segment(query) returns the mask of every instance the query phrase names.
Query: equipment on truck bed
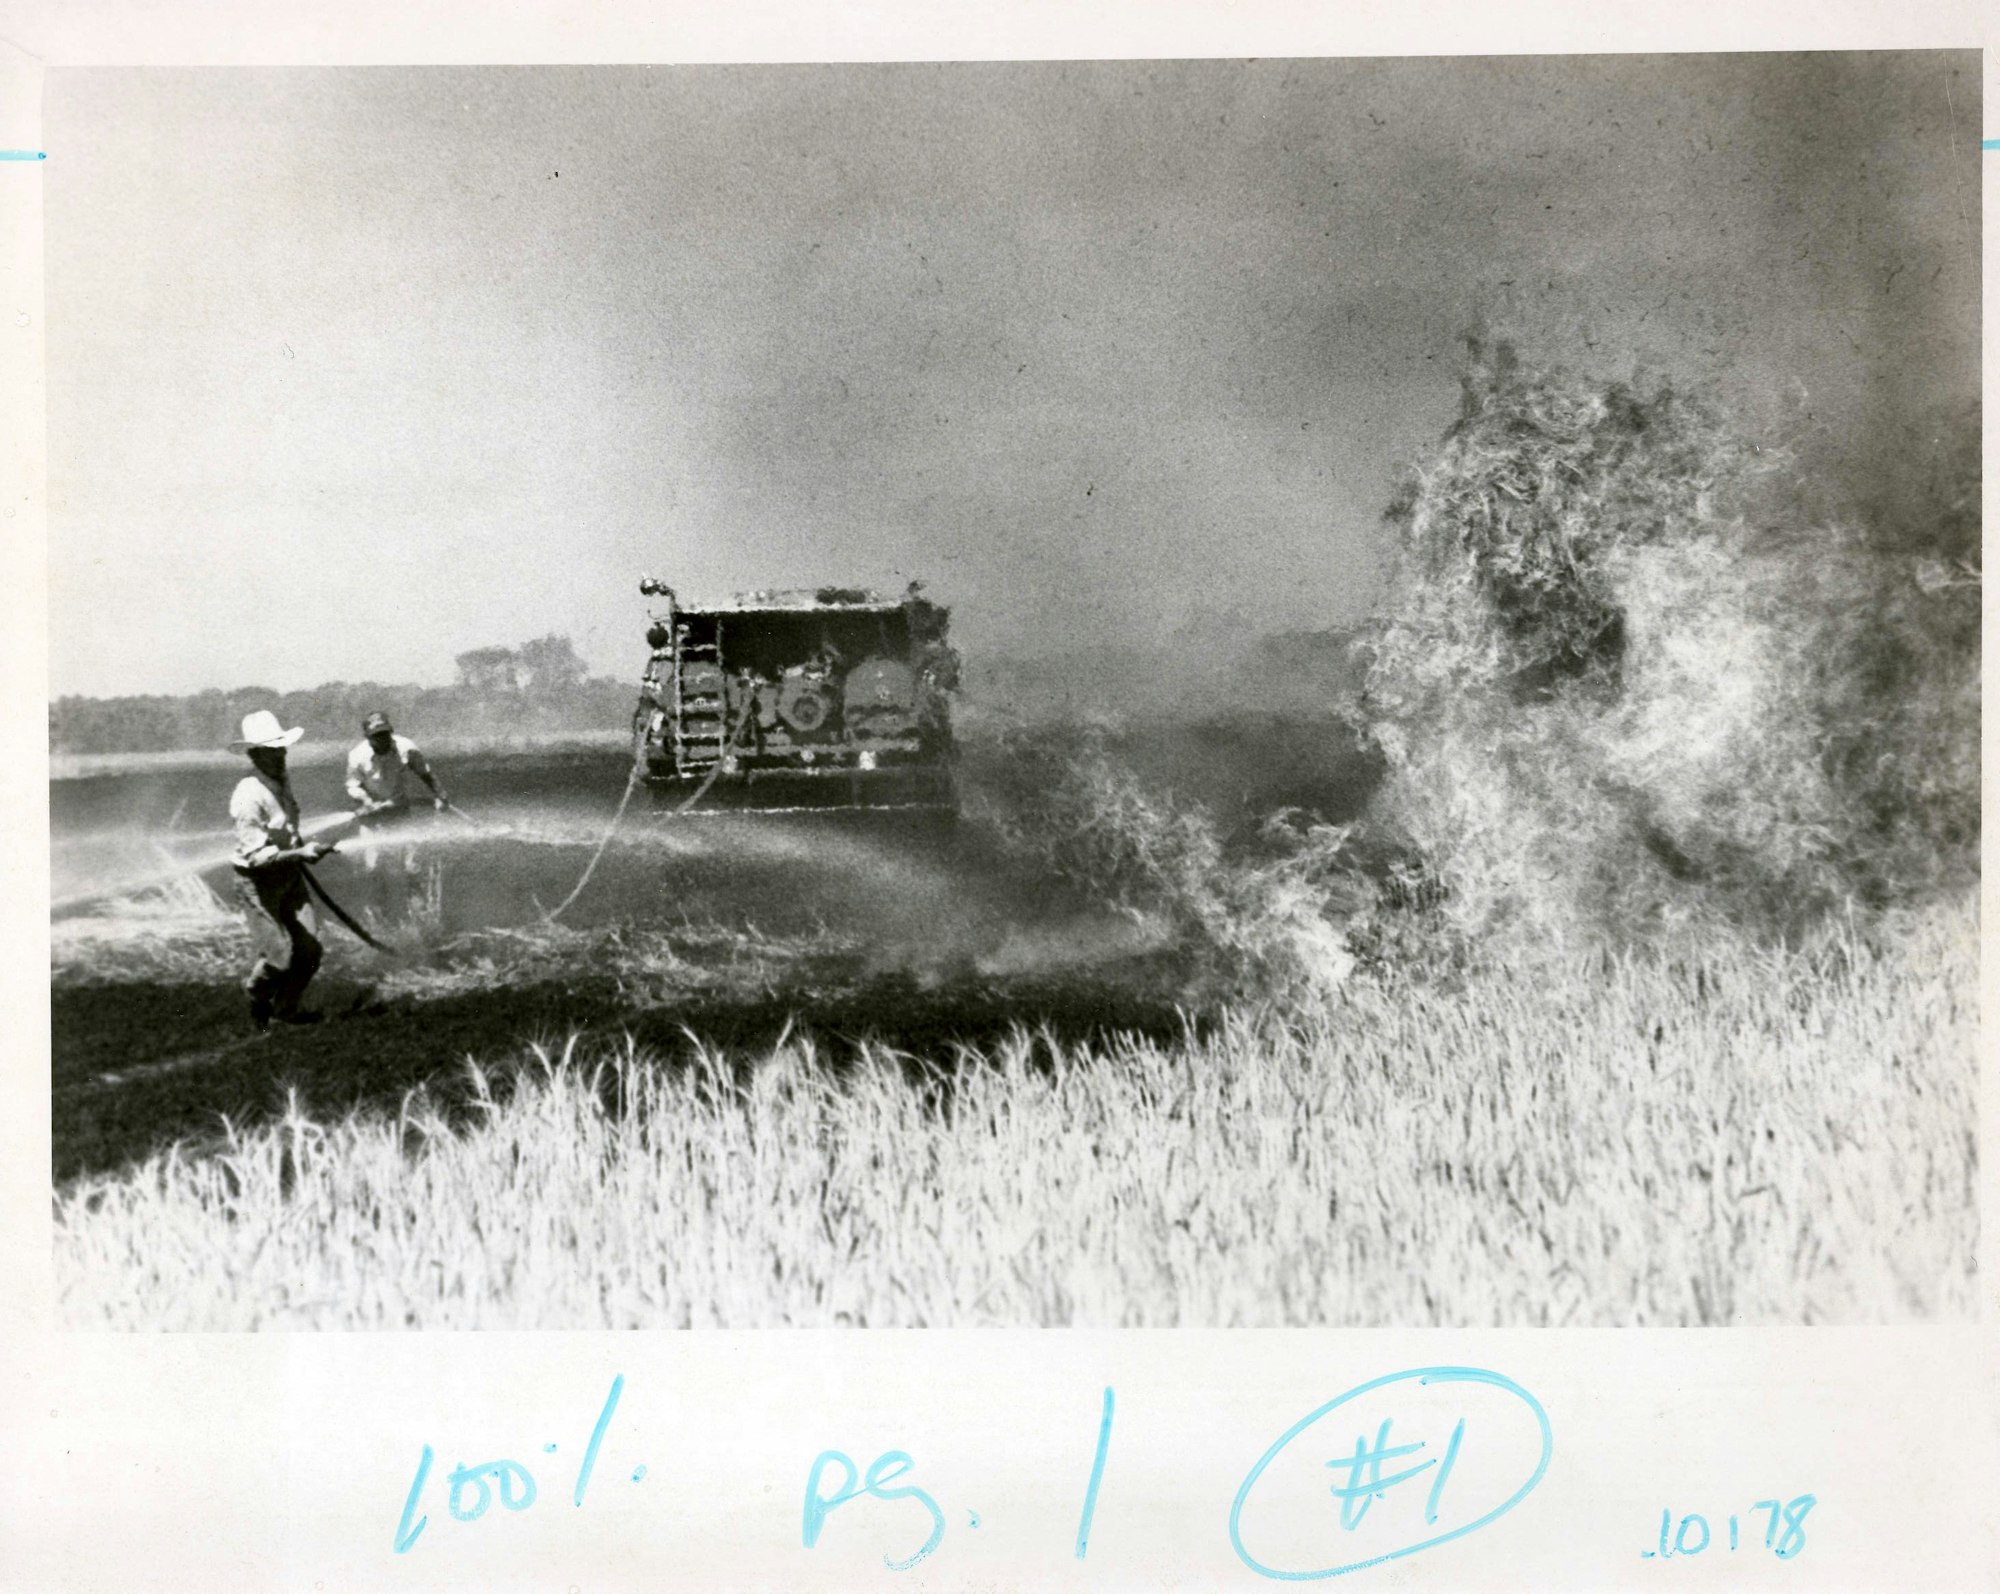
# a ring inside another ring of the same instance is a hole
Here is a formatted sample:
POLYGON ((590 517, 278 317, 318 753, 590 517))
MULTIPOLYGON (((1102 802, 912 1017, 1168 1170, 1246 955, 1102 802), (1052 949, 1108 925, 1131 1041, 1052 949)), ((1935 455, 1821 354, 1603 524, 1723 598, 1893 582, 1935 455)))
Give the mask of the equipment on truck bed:
POLYGON ((706 607, 683 604, 666 584, 646 577, 640 592, 664 601, 646 635, 651 648, 634 723, 635 771, 663 806, 770 812, 794 809, 911 809, 956 812, 949 697, 958 685, 958 658, 947 642, 949 611, 923 597, 916 582, 899 598, 848 588, 752 592, 706 607))

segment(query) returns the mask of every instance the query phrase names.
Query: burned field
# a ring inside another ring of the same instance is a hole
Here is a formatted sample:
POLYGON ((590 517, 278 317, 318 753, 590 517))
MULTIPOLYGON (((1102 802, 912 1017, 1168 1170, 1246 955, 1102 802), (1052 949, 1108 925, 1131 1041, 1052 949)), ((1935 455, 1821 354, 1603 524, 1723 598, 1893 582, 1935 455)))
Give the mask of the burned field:
MULTIPOLYGON (((587 754, 487 759, 454 769, 455 786, 479 824, 444 818, 425 833, 419 894, 385 957, 321 918, 329 959, 313 990, 325 1024, 251 1034, 238 984, 252 954, 237 917, 226 908, 227 869, 188 874, 172 864, 216 844, 216 835, 152 827, 186 811, 212 773, 96 779, 56 796, 58 896, 82 897, 87 879, 167 877, 133 894, 80 902, 55 923, 53 1082, 56 1180, 114 1172, 176 1140, 212 1144, 222 1123, 255 1124, 296 1104, 331 1114, 394 1103, 409 1089, 520 1045, 626 1037, 674 1057, 693 1036, 754 1051, 788 1034, 814 1036, 834 1064, 867 1044, 924 1057, 988 1043, 1020 1027, 1081 1043, 1120 1030, 1166 1035, 1183 1026, 1170 967, 1144 931, 1051 880, 1019 874, 970 826, 955 834, 895 816, 635 818, 619 830, 589 888, 557 925, 543 918, 577 880, 612 814, 624 760, 587 754)), ((320 872, 337 899, 366 906, 370 883, 358 866, 337 855, 320 872)))
MULTIPOLYGON (((215 809, 223 775, 203 768, 100 775, 56 784, 53 1009, 54 1172, 57 1181, 116 1173, 175 1141, 213 1147, 226 1119, 240 1127, 283 1116, 290 1102, 319 1114, 392 1106, 421 1083, 447 1097, 463 1064, 535 1044, 630 1039, 671 1061, 698 1039, 751 1056, 783 1037, 810 1037, 835 1068, 868 1048, 929 1059, 1024 1032, 1083 1046, 1123 1033, 1170 1040, 1204 1019, 1188 996, 1186 958, 1166 932, 1000 842, 976 814, 954 829, 902 815, 636 815, 620 827, 588 888, 557 924, 543 917, 573 887, 612 818, 629 763, 623 750, 480 756, 451 765, 452 790, 474 822, 447 816, 425 830, 419 896, 393 940, 406 956, 382 957, 321 916, 329 960, 313 988, 325 1025, 250 1034, 238 985, 253 954, 229 899, 227 867, 190 871, 227 842, 187 817, 215 809), (140 889, 90 896, 126 880, 140 889)), ((1116 752, 1162 788, 1251 829, 1257 816, 1302 795, 1339 815, 1364 800, 1371 767, 1333 722, 1304 739, 1255 724, 1154 724, 1115 736, 1116 752)), ((319 871, 338 900, 365 908, 370 881, 351 858, 338 854, 319 871)), ((338 808, 337 772, 307 767, 297 781, 308 814, 338 808)), ((1005 755, 989 739, 971 749, 975 784, 1005 755)))

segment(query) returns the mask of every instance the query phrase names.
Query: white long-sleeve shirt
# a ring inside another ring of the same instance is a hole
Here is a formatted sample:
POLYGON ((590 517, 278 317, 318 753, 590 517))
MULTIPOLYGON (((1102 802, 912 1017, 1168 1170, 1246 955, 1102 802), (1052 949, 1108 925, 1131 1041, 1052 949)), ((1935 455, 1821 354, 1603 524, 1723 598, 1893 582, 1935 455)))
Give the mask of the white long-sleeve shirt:
POLYGON ((234 862, 238 868, 253 869, 268 864, 278 852, 301 846, 299 806, 286 780, 274 781, 258 772, 241 779, 231 795, 229 812, 236 839, 234 862))
POLYGON ((393 734, 393 751, 379 755, 369 741, 364 740, 349 752, 346 769, 346 790, 354 804, 383 803, 407 804, 410 799, 410 779, 413 774, 428 785, 432 784, 426 760, 412 740, 399 734, 393 734))

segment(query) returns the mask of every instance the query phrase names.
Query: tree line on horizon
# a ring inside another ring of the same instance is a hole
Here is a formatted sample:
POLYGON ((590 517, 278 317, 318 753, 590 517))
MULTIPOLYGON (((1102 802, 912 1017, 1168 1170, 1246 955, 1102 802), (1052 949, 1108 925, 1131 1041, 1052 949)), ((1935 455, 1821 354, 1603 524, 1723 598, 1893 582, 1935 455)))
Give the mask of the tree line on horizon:
POLYGON ((286 725, 301 725, 314 740, 356 737, 363 717, 379 708, 402 730, 429 737, 491 737, 620 729, 629 723, 634 699, 633 683, 617 677, 592 676, 569 637, 551 634, 512 646, 487 646, 457 655, 455 682, 444 686, 337 681, 285 693, 254 685, 179 695, 145 694, 110 697, 64 696, 49 704, 49 745, 52 755, 203 750, 228 746, 240 733, 241 718, 253 709, 271 708, 286 725))

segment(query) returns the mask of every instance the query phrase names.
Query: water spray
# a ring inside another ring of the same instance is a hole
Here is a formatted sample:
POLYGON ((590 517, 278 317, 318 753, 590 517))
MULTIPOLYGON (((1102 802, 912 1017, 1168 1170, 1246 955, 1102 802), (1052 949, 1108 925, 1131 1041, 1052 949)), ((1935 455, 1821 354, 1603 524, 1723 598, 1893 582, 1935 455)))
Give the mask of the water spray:
MULTIPOLYGON (((58 915, 97 903, 138 895, 189 876, 198 876, 229 864, 235 856, 236 846, 233 836, 229 840, 218 842, 206 850, 174 861, 166 867, 122 879, 114 884, 51 900, 51 914, 58 915)), ((348 812, 316 816, 299 826, 302 839, 311 839, 354 823, 355 816, 348 812)))

